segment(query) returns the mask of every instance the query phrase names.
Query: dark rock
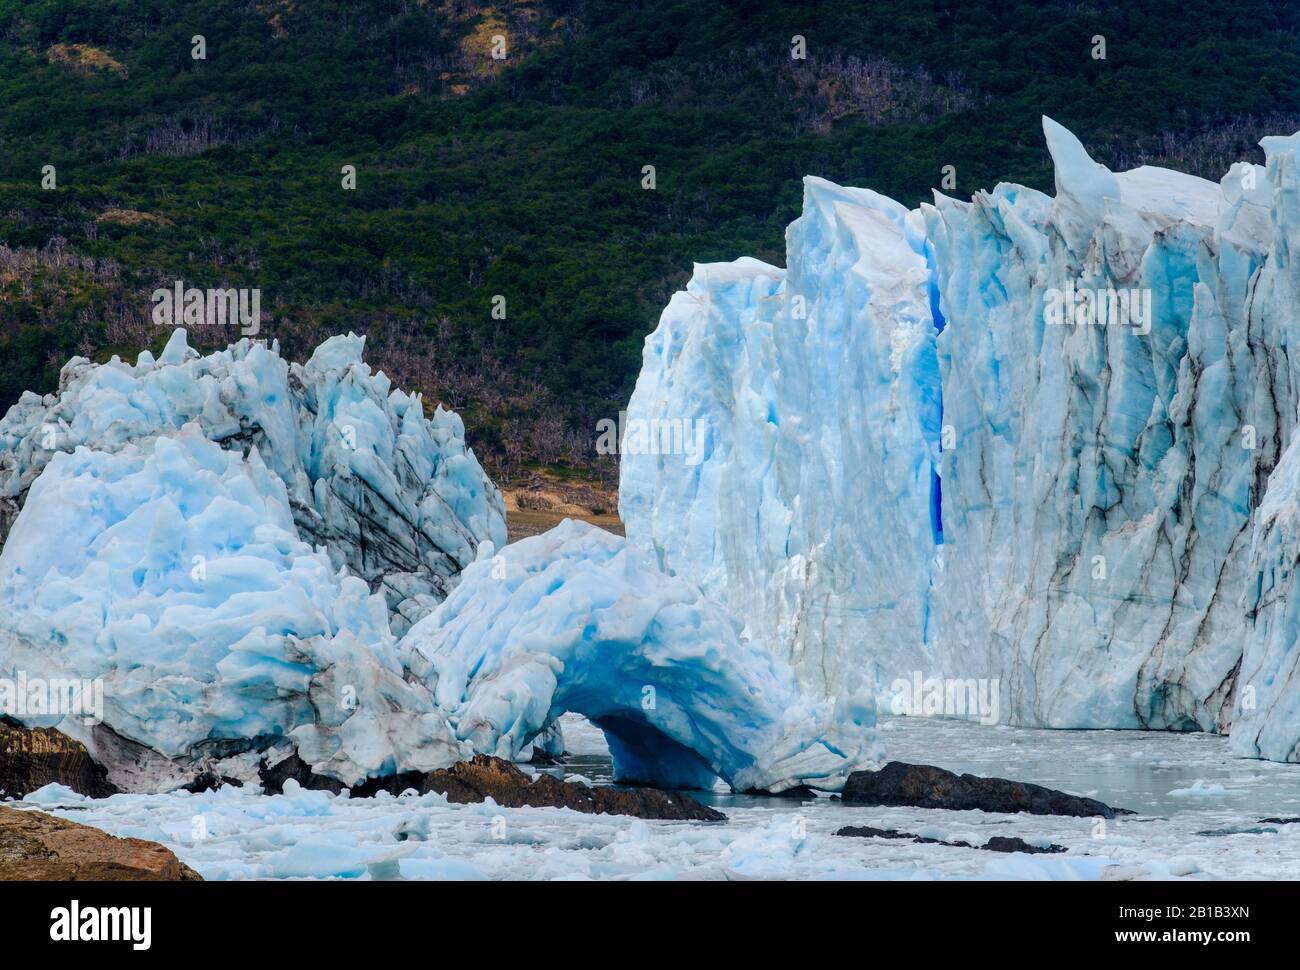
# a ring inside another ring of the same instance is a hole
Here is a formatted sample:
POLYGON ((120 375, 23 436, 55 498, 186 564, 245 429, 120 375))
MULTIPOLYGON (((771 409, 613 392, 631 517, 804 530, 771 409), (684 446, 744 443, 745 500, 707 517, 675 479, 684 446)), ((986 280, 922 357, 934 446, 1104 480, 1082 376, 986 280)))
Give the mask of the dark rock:
POLYGON ((788 799, 809 800, 818 797, 812 788, 800 785, 778 792, 772 792, 760 789, 750 789, 743 793, 749 795, 788 799))
POLYGON ((836 836, 896 839, 909 839, 914 840, 921 837, 915 835, 894 830, 885 830, 867 826, 845 826, 836 832, 836 836))
MULTIPOLYGON (((588 787, 578 782, 565 782, 544 773, 535 782, 511 762, 481 754, 468 761, 430 773, 410 772, 368 780, 350 790, 353 797, 370 797, 382 790, 397 795, 409 789, 421 794, 431 791, 446 794, 451 803, 479 803, 490 797, 502 807, 564 807, 590 814, 620 814, 652 819, 722 821, 727 817, 681 793, 638 787, 588 787)), ((271 767, 264 764, 258 771, 265 790, 280 794, 286 781, 292 778, 305 788, 341 792, 345 786, 337 780, 316 774, 295 754, 271 767)))
POLYGON ((1018 852, 1030 854, 1049 854, 1062 853, 1067 851, 1065 847, 1051 843, 1046 847, 1030 844, 1017 837, 996 836, 992 838, 981 848, 988 851, 1005 852, 1018 852))
POLYGON ((999 852, 1020 852, 1030 854, 1050 854, 1066 852, 1066 848, 1055 844, 1044 847, 1033 845, 1017 837, 998 836, 991 838, 985 845, 977 847, 966 841, 946 841, 893 830, 884 830, 866 826, 846 826, 835 832, 837 836, 882 838, 889 839, 906 839, 921 844, 936 844, 950 847, 977 848, 983 850, 999 852))
POLYGON ((652 819, 724 821, 726 816, 680 793, 651 788, 588 787, 580 783, 563 781, 544 773, 535 782, 509 761, 480 754, 469 761, 427 775, 427 789, 446 794, 452 803, 482 802, 487 796, 503 807, 564 807, 590 814, 620 814, 652 819))
POLYGON ((88 797, 106 797, 117 792, 117 788, 108 781, 106 769, 94 761, 82 744, 51 728, 26 728, 7 718, 0 717, 0 795, 21 798, 51 783, 62 784, 88 797))
POLYGON ((195 794, 218 789, 224 785, 230 785, 234 787, 243 787, 242 781, 225 776, 220 776, 211 771, 204 771, 191 782, 180 787, 181 789, 195 794))
POLYGON ((326 790, 338 795, 346 786, 336 779, 314 773, 309 765, 295 753, 273 765, 269 765, 264 761, 259 767, 259 777, 263 787, 268 794, 282 794, 286 781, 293 780, 305 789, 326 790))
POLYGON ((1241 834, 1277 834, 1278 829, 1270 827, 1227 827, 1216 829, 1199 831, 1194 834, 1203 837, 1223 837, 1241 834))
POLYGON ((39 812, 0 807, 0 881, 201 881, 201 877, 178 860, 170 850, 159 844, 139 839, 114 837, 102 831, 39 812))
POLYGON ((1300 817, 1270 817, 1258 820, 1260 824, 1295 824, 1300 823, 1300 817))
MULTIPOLYGON (((307 763, 295 753, 269 767, 264 761, 259 768, 259 777, 265 791, 270 794, 281 794, 285 783, 291 779, 298 782, 304 789, 323 790, 337 794, 349 787, 335 778, 315 773, 307 763)), ((372 797, 382 791, 397 796, 408 790, 414 790, 422 794, 428 791, 427 774, 419 771, 409 771, 390 775, 367 779, 350 788, 350 796, 361 798, 372 797)))
POLYGON ((1096 800, 1072 795, 1036 785, 997 778, 986 778, 968 774, 960 775, 932 766, 890 762, 880 770, 852 772, 841 794, 845 804, 876 805, 1010 813, 1023 812, 1031 814, 1113 818, 1117 815, 1134 813, 1111 807, 1096 800))

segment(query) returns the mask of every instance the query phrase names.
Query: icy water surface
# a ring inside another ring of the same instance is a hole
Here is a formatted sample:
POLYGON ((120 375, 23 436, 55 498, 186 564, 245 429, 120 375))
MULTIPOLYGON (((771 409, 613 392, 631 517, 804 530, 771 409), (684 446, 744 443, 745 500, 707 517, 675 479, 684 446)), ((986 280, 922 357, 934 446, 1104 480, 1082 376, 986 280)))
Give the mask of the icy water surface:
POLYGON ((1052 731, 920 718, 889 718, 880 723, 888 759, 933 764, 953 771, 1013 778, 1092 797, 1115 806, 1149 814, 1177 813, 1200 806, 1225 811, 1300 816, 1300 766, 1233 758, 1226 736, 1129 731, 1052 731))
MULTIPOLYGON (((439 795, 353 799, 295 790, 274 798, 234 787, 200 794, 124 795, 93 801, 50 787, 20 803, 124 835, 162 841, 206 878, 515 879, 1135 879, 1296 878, 1300 873, 1300 824, 1265 823, 1262 818, 1300 816, 1300 766, 1233 759, 1225 739, 1211 736, 1117 731, 1060 732, 897 717, 881 723, 888 758, 1037 783, 1096 798, 1140 814, 1112 821, 971 812, 848 806, 826 796, 804 800, 708 793, 697 796, 728 814, 727 823, 653 822, 618 816, 589 816, 562 809, 503 809, 493 805, 450 805, 439 795), (1033 844, 1057 843, 1069 851, 1055 855, 1000 854, 974 849, 834 835, 844 825, 867 825, 980 846, 994 835, 1018 836, 1033 844)), ((580 719, 566 718, 566 743, 573 756, 556 772, 606 784, 611 768, 601 733, 580 719)))
MULTIPOLYGON (((1009 778, 1096 798, 1106 803, 1146 814, 1167 814, 1212 804, 1215 809, 1272 816, 1300 816, 1300 766, 1239 759, 1231 755, 1226 736, 1128 731, 1060 731, 980 725, 974 722, 923 718, 885 717, 880 723, 887 759, 934 765, 957 772, 1009 778)), ((579 718, 565 717, 571 754, 563 768, 550 771, 559 776, 580 774, 599 784, 612 782, 612 765, 600 733, 579 718)), ((724 810, 728 806, 767 806, 772 799, 718 792, 693 796, 724 810)))

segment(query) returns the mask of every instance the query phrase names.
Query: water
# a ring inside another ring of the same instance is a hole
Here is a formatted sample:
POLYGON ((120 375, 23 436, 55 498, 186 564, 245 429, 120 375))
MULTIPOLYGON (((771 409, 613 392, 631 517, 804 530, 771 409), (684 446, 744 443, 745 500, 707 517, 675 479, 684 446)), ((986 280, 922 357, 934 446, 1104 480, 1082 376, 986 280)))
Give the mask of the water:
MULTIPOLYGON (((975 722, 926 718, 890 717, 880 721, 887 759, 936 766, 960 773, 1008 778, 1095 798, 1111 805, 1150 815, 1167 815, 1210 803, 1217 809, 1269 817, 1300 816, 1300 766, 1234 758, 1227 737, 1205 734, 1111 730, 1068 731, 981 725, 975 722)), ((581 752, 569 756, 563 766, 546 770, 560 777, 579 774, 600 785, 613 783, 612 763, 598 730, 572 714, 562 719, 569 749, 581 752)), ((720 788, 712 792, 690 792, 693 798, 717 808, 788 808, 800 800, 733 794, 720 788)))
POLYGON ((1171 814, 1205 803, 1221 810, 1272 816, 1300 816, 1300 766, 1241 759, 1232 755, 1227 737, 1205 734, 1134 731, 1065 731, 980 725, 970 722, 917 718, 888 718, 881 725, 888 759, 933 764, 953 771, 1012 778, 1098 799, 1109 804, 1148 814, 1171 814), (1223 789, 1191 794, 1198 782, 1223 789))

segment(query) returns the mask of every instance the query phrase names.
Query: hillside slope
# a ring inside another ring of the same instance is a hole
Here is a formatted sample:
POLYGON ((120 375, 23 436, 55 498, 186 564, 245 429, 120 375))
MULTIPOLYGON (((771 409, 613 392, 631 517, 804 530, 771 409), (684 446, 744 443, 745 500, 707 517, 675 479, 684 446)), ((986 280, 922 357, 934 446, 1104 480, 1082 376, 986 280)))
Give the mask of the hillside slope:
MULTIPOLYGON (((544 0, 511 3, 191 0, 180 13, 160 0, 0 0, 0 409, 26 389, 50 391, 67 356, 159 351, 167 331, 150 322, 152 291, 175 284, 260 288, 263 330, 299 360, 326 335, 351 330, 369 335, 371 358, 401 383, 464 414, 470 442, 503 486, 542 467, 577 469, 611 487, 615 463, 594 453, 596 420, 615 417, 632 391, 644 336, 694 263, 751 254, 778 261, 806 172, 878 190, 913 206, 939 187, 958 197, 1002 179, 1049 189, 1047 154, 1027 135, 1044 112, 1071 126, 1114 169, 1151 161, 1200 174, 1217 174, 1238 157, 1258 162, 1257 135, 1300 126, 1300 10, 1264 0, 1116 3, 879 0, 869 3, 544 0), (342 188, 343 165, 356 166, 356 190, 342 188), (55 188, 42 189, 43 167, 54 166, 55 188), (645 166, 654 166, 654 190, 643 188, 645 166), (505 319, 493 316, 494 297, 504 297, 505 319)), ((234 328, 204 327, 191 338, 206 351, 234 340, 234 328)))

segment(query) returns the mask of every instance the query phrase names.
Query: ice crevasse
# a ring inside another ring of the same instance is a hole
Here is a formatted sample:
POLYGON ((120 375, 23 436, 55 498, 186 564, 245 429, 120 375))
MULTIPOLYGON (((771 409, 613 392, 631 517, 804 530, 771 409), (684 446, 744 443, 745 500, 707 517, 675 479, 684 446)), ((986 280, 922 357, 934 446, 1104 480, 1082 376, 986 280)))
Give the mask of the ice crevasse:
POLYGON ((698 266, 687 290, 674 296, 647 344, 626 424, 651 431, 689 420, 706 429, 703 459, 688 461, 668 447, 623 448, 619 505, 630 538, 666 572, 698 583, 746 619, 746 632, 784 654, 807 688, 829 695, 860 680, 888 705, 894 683, 914 676, 997 681, 1002 720, 1038 726, 1230 730, 1239 753, 1283 761, 1300 758, 1300 685, 1292 682, 1299 654, 1294 582, 1297 549, 1294 440, 1298 385, 1289 340, 1300 325, 1300 187, 1295 166, 1299 136, 1265 138, 1266 167, 1237 163, 1218 184, 1151 166, 1114 174, 1092 160, 1070 131, 1043 119, 1056 174, 1055 196, 1004 183, 965 202, 941 196, 913 211, 870 191, 806 179, 803 214, 788 228, 786 270, 749 259, 698 266), (1133 314, 1107 323, 1053 314, 1063 296, 1086 292, 1131 296, 1133 314))

